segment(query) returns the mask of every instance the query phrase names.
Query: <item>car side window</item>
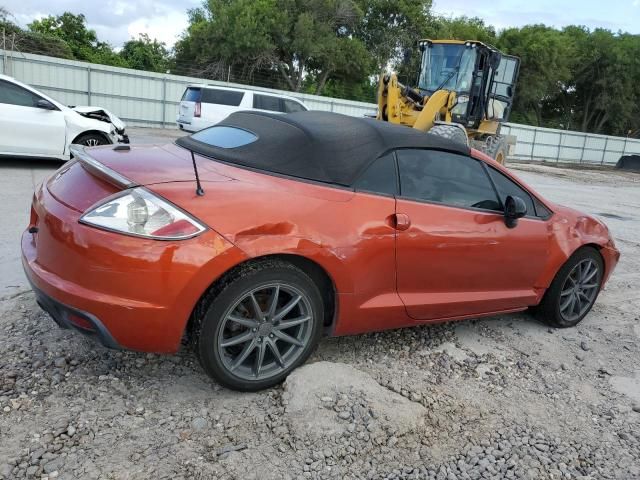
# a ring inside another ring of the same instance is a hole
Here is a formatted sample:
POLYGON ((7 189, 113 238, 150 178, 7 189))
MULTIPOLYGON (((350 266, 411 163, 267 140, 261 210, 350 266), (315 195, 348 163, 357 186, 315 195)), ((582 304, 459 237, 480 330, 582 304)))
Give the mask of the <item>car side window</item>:
POLYGON ((527 216, 536 216, 536 210, 531 195, 525 190, 499 171, 491 167, 488 166, 491 177, 495 184, 503 205, 506 200, 507 196, 516 196, 521 198, 525 202, 527 209, 527 216))
POLYGON ((291 113, 305 111, 307 110, 299 103, 295 101, 286 99, 283 99, 286 113, 291 113))
POLYGON ((284 112, 284 109, 281 100, 281 98, 267 95, 262 95, 254 93, 253 108, 271 111, 280 112, 284 112))
POLYGON ((5 81, 0 81, 0 103, 28 107, 35 107, 40 97, 19 86, 13 84, 5 81))
POLYGON ((202 103, 206 103, 230 106, 239 106, 244 96, 244 92, 240 91, 222 90, 220 89, 206 88, 202 90, 201 101, 202 103))
POLYGON ((397 194, 398 185, 395 161, 392 154, 387 154, 374 161, 361 175, 355 183, 355 190, 393 196, 397 194))
POLYGON ((467 156, 446 152, 431 150, 397 150, 398 165, 400 177, 400 192, 403 197, 461 207, 502 211, 502 207, 486 172, 479 161, 467 156))

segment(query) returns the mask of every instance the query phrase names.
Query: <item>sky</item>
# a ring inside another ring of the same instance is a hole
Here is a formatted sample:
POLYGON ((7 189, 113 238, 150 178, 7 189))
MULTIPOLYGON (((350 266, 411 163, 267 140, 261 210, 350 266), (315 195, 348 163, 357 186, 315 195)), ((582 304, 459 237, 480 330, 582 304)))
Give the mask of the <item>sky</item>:
MULTIPOLYGON (((150 37, 165 42, 170 48, 187 26, 186 10, 201 5, 201 0, 0 0, 0 4, 12 13, 16 22, 23 26, 38 18, 50 15, 57 15, 67 11, 85 14, 89 27, 96 31, 100 40, 106 41, 118 49, 125 42, 141 33, 147 33, 150 37)), ((616 32, 620 30, 640 34, 640 0, 478 0, 433 0, 433 12, 447 16, 463 15, 480 17, 498 29, 535 23, 542 23, 552 26, 560 27, 571 24, 585 25, 591 28, 602 27, 616 32)))

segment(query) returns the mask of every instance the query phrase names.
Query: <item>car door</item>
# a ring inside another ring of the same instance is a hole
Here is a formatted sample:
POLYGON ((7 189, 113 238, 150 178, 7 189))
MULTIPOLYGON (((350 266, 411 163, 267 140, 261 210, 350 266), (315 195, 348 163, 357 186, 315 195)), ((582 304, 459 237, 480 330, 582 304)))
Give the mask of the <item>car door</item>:
POLYGON ((66 130, 66 124, 63 112, 51 104, 54 109, 38 108, 36 103, 43 98, 20 86, 4 80, 0 80, 0 152, 7 154, 19 154, 39 156, 55 156, 64 154, 66 130))
POLYGON ((549 242, 549 233, 545 220, 532 216, 521 219, 515 228, 506 228, 502 211, 502 203, 483 163, 469 156, 433 150, 398 150, 397 155, 400 184, 400 194, 396 204, 396 212, 398 233, 396 245, 397 277, 398 292, 410 317, 420 320, 442 319, 522 308, 535 303, 537 296, 535 285, 543 270, 549 242))

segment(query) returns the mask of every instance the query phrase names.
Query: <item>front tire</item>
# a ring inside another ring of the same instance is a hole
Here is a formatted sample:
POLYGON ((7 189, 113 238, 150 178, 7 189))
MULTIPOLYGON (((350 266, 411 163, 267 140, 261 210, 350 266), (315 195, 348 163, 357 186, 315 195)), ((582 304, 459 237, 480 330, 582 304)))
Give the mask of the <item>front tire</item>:
POLYGON ((575 326, 588 314, 596 300, 601 288, 604 271, 604 264, 601 256, 597 250, 591 247, 584 247, 572 255, 562 267, 545 293, 542 301, 535 311, 537 317, 544 323, 556 328, 565 328, 575 326))
POLYGON ((468 138, 466 133, 464 129, 459 126, 451 124, 436 124, 427 132, 450 140, 459 144, 468 145, 468 138))
POLYGON ((82 134, 73 141, 73 144, 78 144, 90 147, 110 144, 110 142, 103 136, 99 134, 95 133, 90 133, 86 134, 82 134))
POLYGON ((243 391, 255 391, 275 386, 284 380, 290 372, 306 361, 317 345, 322 334, 323 312, 323 302, 317 286, 303 271, 291 264, 277 260, 268 260, 262 262, 244 265, 221 280, 205 301, 202 317, 196 318, 195 331, 195 349, 201 364, 208 375, 221 384, 231 389, 243 391))

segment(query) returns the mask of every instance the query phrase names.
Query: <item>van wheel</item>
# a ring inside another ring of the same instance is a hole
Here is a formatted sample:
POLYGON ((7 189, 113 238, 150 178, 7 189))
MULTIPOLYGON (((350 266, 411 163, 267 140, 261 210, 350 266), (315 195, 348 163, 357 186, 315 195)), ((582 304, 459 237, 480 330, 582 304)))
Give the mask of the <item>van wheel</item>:
POLYGON ((323 302, 317 286, 303 271, 291 264, 277 260, 268 260, 262 262, 244 265, 223 279, 205 302, 202 315, 196 321, 194 328, 196 353, 205 371, 214 379, 228 388, 244 391, 255 391, 274 386, 283 381, 291 371, 306 361, 318 344, 322 332, 323 312, 323 302))
POLYGON ((598 251, 591 247, 584 247, 571 256, 558 272, 535 312, 537 317, 543 322, 555 328, 564 328, 577 325, 589 312, 596 300, 601 288, 604 270, 604 264, 601 256, 598 251))

